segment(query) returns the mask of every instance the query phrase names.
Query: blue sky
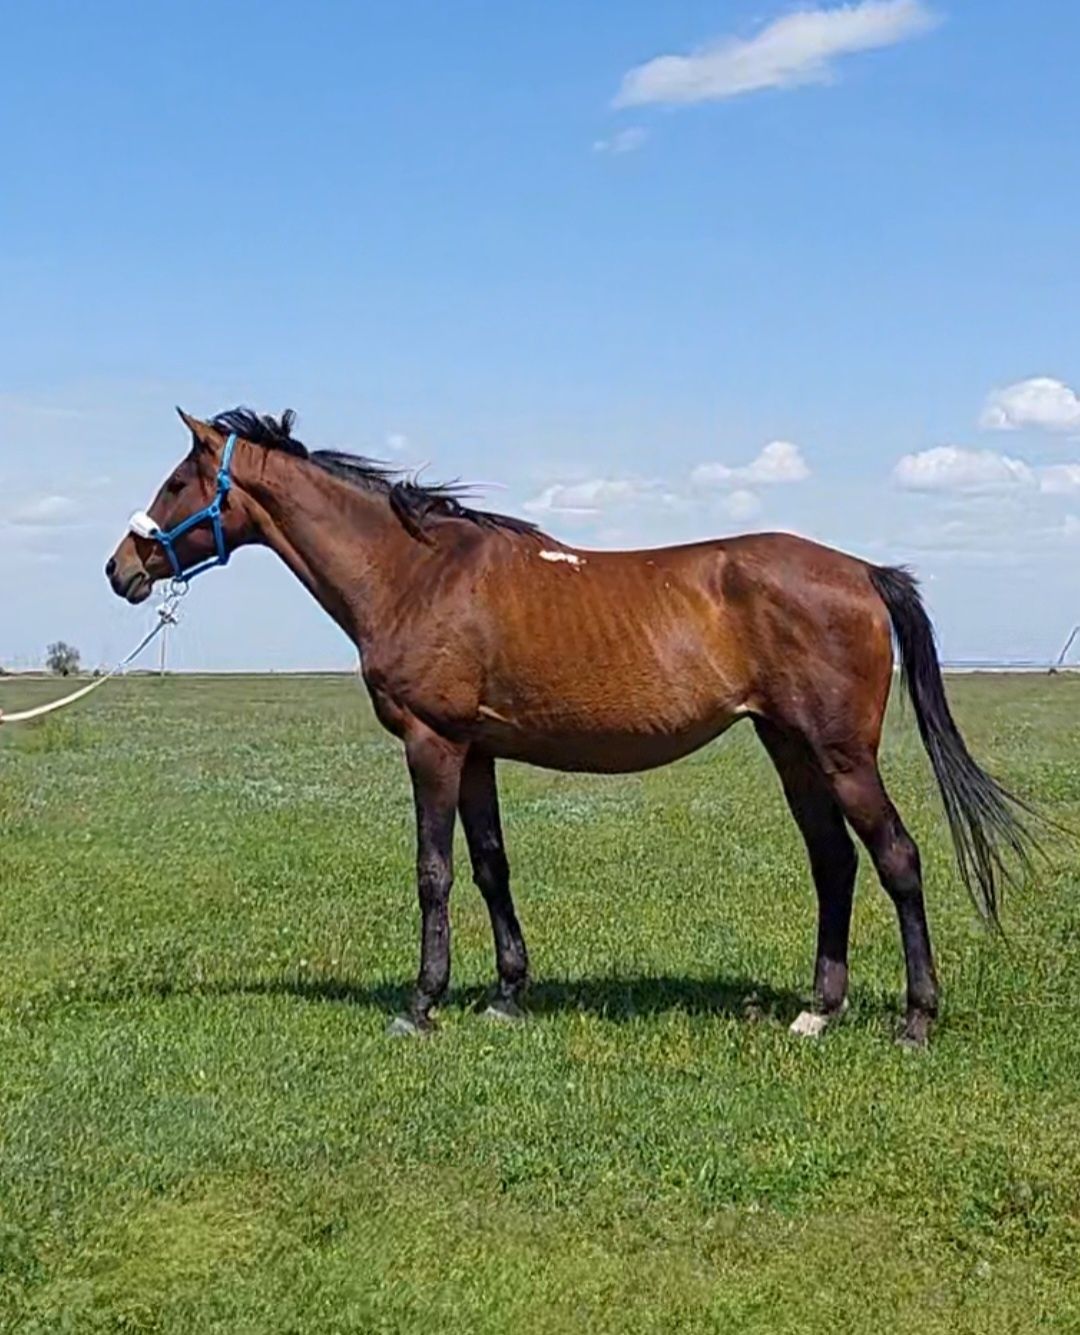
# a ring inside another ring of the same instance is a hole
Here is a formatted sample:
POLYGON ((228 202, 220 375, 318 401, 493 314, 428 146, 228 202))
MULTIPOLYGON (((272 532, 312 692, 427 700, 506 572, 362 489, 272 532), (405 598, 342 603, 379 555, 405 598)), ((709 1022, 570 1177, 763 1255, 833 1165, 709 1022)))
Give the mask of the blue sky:
MULTIPOLYGON (((28 665, 58 635, 76 642, 89 662, 114 658, 136 640, 147 618, 112 597, 100 572, 126 521, 187 447, 173 404, 203 416, 239 402, 300 412, 300 437, 500 485, 488 498, 581 545, 643 545, 753 529, 789 528, 879 560, 909 560, 922 575, 948 657, 1049 657, 1080 615, 1080 295, 1077 248, 1080 9, 1065 0, 874 0, 846 5, 733 0, 507 3, 43 3, 14 8, 6 23, 0 211, 0 662, 28 665)), ((271 555, 247 551, 194 586, 173 661, 184 667, 345 667, 353 648, 271 555)))

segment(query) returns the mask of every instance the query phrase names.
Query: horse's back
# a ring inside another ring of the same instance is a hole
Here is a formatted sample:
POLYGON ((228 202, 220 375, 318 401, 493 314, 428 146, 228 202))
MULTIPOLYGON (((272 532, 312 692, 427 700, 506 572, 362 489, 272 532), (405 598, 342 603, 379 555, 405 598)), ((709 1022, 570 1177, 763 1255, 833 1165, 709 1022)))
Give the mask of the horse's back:
POLYGON ((420 716, 452 718, 453 727, 490 752, 556 768, 631 770, 665 763, 698 748, 744 714, 775 715, 793 700, 827 700, 852 688, 845 655, 864 663, 868 644, 884 648, 885 671, 871 674, 888 689, 888 626, 863 562, 788 534, 757 534, 639 551, 594 551, 570 547, 542 537, 497 535, 488 542, 472 540, 447 578, 436 616, 416 620, 415 633, 401 636, 401 670, 391 672, 390 689, 420 716))
POLYGON ((512 614, 504 622, 502 680, 514 679, 516 696, 523 676, 521 655, 544 654, 543 673, 532 670, 544 699, 556 698, 588 728, 599 720, 618 729, 629 719, 648 731, 708 737, 742 714, 791 712, 792 701, 836 711, 835 699, 846 698, 851 711, 869 721, 880 717, 891 679, 892 656, 888 615, 870 580, 866 561, 795 535, 763 532, 662 548, 621 551, 592 551, 540 543, 524 557, 512 614))

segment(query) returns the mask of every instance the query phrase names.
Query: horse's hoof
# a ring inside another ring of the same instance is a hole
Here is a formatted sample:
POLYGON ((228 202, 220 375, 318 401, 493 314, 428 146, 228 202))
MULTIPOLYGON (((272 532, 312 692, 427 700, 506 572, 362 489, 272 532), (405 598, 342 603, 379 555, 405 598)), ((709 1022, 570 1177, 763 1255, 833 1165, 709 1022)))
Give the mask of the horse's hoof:
POLYGON ((925 1034, 911 1033, 905 1028, 896 1038, 896 1045, 905 1052, 918 1053, 926 1051, 929 1045, 928 1038, 925 1034))
POLYGON ((389 1023, 386 1030, 386 1036, 393 1038, 414 1038, 424 1036, 430 1029, 426 1026, 421 1026, 411 1017, 405 1014, 401 1014, 394 1017, 389 1023))
POLYGON ((789 1032, 793 1035, 806 1038, 818 1038, 847 1012, 849 1003, 846 996, 837 1007, 826 1011, 803 1010, 789 1028, 789 1032))
POLYGON ((807 1010, 803 1010, 789 1026, 789 1033, 800 1038, 819 1038, 826 1030, 832 1017, 828 1015, 807 1010))
POLYGON ((484 1018, 490 1021, 503 1024, 518 1024, 525 1020, 525 1012, 511 999, 500 999, 489 1004, 483 1013, 484 1018))
POLYGON ((906 1051, 919 1052, 927 1049, 929 1041, 930 1020, 928 1016, 918 1015, 907 1019, 896 1040, 898 1045, 906 1051))

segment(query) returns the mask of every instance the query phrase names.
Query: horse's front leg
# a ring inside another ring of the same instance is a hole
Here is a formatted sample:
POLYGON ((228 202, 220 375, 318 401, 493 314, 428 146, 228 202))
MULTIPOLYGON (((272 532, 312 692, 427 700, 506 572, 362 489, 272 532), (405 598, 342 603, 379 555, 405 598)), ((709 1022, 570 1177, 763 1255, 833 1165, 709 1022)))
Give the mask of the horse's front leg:
POLYGON ((510 889, 509 868, 503 842, 493 758, 470 750, 464 766, 460 788, 459 809, 469 848, 474 879, 488 907, 495 941, 499 991, 486 1013, 494 1019, 513 1020, 521 1017, 519 1002, 527 984, 528 958, 525 942, 515 911, 510 889))
POLYGON ((395 1035, 425 1033, 433 1027, 430 1012, 446 991, 450 974, 450 944, 449 899, 453 877, 453 834, 465 749, 418 725, 406 735, 406 752, 414 793, 417 835, 417 882, 422 921, 420 970, 408 1013, 392 1021, 389 1032, 395 1035))

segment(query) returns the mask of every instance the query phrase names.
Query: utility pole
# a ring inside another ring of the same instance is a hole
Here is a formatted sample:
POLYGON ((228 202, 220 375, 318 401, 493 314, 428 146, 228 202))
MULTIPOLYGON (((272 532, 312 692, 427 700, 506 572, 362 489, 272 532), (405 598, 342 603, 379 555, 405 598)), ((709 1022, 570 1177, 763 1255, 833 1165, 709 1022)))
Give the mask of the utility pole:
POLYGON ((159 677, 163 678, 166 673, 167 655, 167 642, 171 623, 167 618, 164 622, 159 640, 159 677))
POLYGON ((1072 630, 1052 669, 1054 671, 1063 666, 1070 649, 1077 638, 1080 637, 1080 625, 1076 625, 1072 630))

